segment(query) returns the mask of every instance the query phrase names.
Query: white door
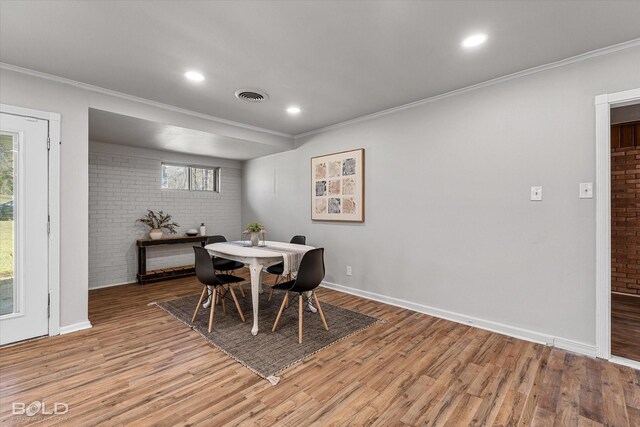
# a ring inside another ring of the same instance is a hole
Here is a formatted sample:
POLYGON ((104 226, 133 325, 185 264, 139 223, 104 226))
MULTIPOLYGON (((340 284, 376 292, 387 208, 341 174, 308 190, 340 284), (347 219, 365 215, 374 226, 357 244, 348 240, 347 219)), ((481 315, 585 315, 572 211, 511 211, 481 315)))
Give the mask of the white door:
POLYGON ((9 114, 0 113, 0 345, 48 334, 49 301, 48 258, 48 138, 49 121, 9 114))

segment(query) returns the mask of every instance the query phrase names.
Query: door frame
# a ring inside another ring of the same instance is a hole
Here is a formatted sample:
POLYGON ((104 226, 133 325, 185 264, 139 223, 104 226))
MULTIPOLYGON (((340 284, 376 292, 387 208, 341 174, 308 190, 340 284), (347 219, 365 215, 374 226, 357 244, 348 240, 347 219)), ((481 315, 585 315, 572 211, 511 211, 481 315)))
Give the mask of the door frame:
POLYGON ((596 202, 596 357, 627 365, 632 365, 636 368, 640 367, 640 363, 611 355, 611 173, 610 108, 640 103, 640 88, 595 96, 596 164, 596 187, 597 191, 596 202))
POLYGON ((48 175, 48 195, 49 201, 48 205, 50 230, 48 242, 48 256, 49 260, 48 267, 49 313, 48 326, 49 336, 58 335, 60 331, 60 217, 60 146, 61 142, 60 135, 60 125, 61 117, 59 113, 48 112, 4 104, 0 104, 0 113, 36 118, 48 121, 49 134, 48 175))

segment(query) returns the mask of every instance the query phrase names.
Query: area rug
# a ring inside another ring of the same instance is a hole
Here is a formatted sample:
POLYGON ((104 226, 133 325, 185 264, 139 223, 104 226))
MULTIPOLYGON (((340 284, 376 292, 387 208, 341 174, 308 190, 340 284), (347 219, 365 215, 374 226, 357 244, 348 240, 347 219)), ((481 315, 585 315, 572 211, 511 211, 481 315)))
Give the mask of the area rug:
POLYGON ((257 336, 250 334, 253 322, 250 294, 245 298, 238 296, 246 321, 242 322, 232 301, 226 301, 226 315, 220 305, 216 306, 214 318, 214 330, 208 333, 208 324, 209 310, 201 307, 195 321, 191 322, 192 315, 200 295, 188 296, 169 301, 157 303, 157 305, 201 335, 211 344, 261 377, 276 385, 279 380, 277 374, 286 368, 306 358, 331 345, 367 328, 381 320, 361 313, 320 301, 329 329, 325 330, 318 314, 305 310, 303 317, 303 344, 298 344, 298 306, 297 299, 283 312, 276 332, 270 332, 284 296, 281 292, 275 294, 270 302, 266 292, 260 295, 259 325, 260 330, 257 336))

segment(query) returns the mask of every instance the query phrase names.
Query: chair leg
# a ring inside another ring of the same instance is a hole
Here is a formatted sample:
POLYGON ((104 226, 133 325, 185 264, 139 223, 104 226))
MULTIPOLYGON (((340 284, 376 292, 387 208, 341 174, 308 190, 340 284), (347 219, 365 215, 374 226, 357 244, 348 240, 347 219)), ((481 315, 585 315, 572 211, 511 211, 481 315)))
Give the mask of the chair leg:
POLYGON ((223 296, 221 287, 219 287, 219 299, 221 300, 221 304, 223 309, 224 314, 226 314, 226 304, 223 296))
POLYGON ((288 292, 286 293, 276 318, 274 324, 272 328, 272 332, 275 332, 279 322, 282 313, 285 307, 285 305, 288 301, 289 296, 288 292))
POLYGON ((211 303, 209 322, 208 329, 209 334, 212 331, 215 306, 217 303, 217 288, 218 287, 214 288, 214 291, 211 296, 212 300, 211 303))
POLYGON ((298 336, 299 343, 302 343, 303 327, 303 298, 301 293, 299 296, 299 338, 298 336))
POLYGON ((245 320, 244 316, 240 307, 236 296, 232 286, 229 286, 229 289, 231 293, 231 295, 236 307, 243 323, 245 320))
POLYGON ((326 320, 321 307, 319 301, 315 292, 313 292, 313 294, 314 300, 320 316, 325 328, 325 330, 329 330, 326 320))
POLYGON ((206 291, 207 293, 207 288, 208 287, 204 286, 200 297, 197 305, 194 312, 192 319, 192 323, 194 322, 200 307, 204 298, 206 291))

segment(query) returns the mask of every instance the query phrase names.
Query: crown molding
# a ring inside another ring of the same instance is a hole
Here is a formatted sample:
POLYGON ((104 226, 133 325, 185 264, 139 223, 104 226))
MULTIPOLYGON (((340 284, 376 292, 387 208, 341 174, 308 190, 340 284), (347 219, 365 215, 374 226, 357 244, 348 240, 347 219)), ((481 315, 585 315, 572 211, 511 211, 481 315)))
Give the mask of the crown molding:
POLYGON ((594 58, 634 47, 640 46, 640 38, 581 54, 558 61, 527 69, 441 94, 359 117, 294 135, 288 134, 217 117, 123 93, 65 78, 9 64, 0 62, 0 68, 11 71, 77 87, 86 90, 131 101, 206 120, 249 130, 296 140, 309 136, 337 129, 349 125, 373 119, 407 109, 416 107, 454 96, 530 75, 594 58))
POLYGON ((0 69, 11 71, 68 85, 85 90, 119 98, 134 102, 143 104, 182 114, 218 123, 281 137, 293 139, 294 135, 288 134, 267 129, 217 117, 178 107, 139 97, 84 83, 70 79, 33 70, 1 62, 0 63, 0 69))
POLYGON ((296 140, 308 136, 329 131, 353 124, 373 119, 407 109, 416 107, 461 94, 530 75, 568 65, 604 55, 635 47, 640 46, 640 37, 626 42, 595 50, 554 62, 531 68, 489 80, 445 93, 391 108, 327 126, 316 129, 295 135, 296 140))

